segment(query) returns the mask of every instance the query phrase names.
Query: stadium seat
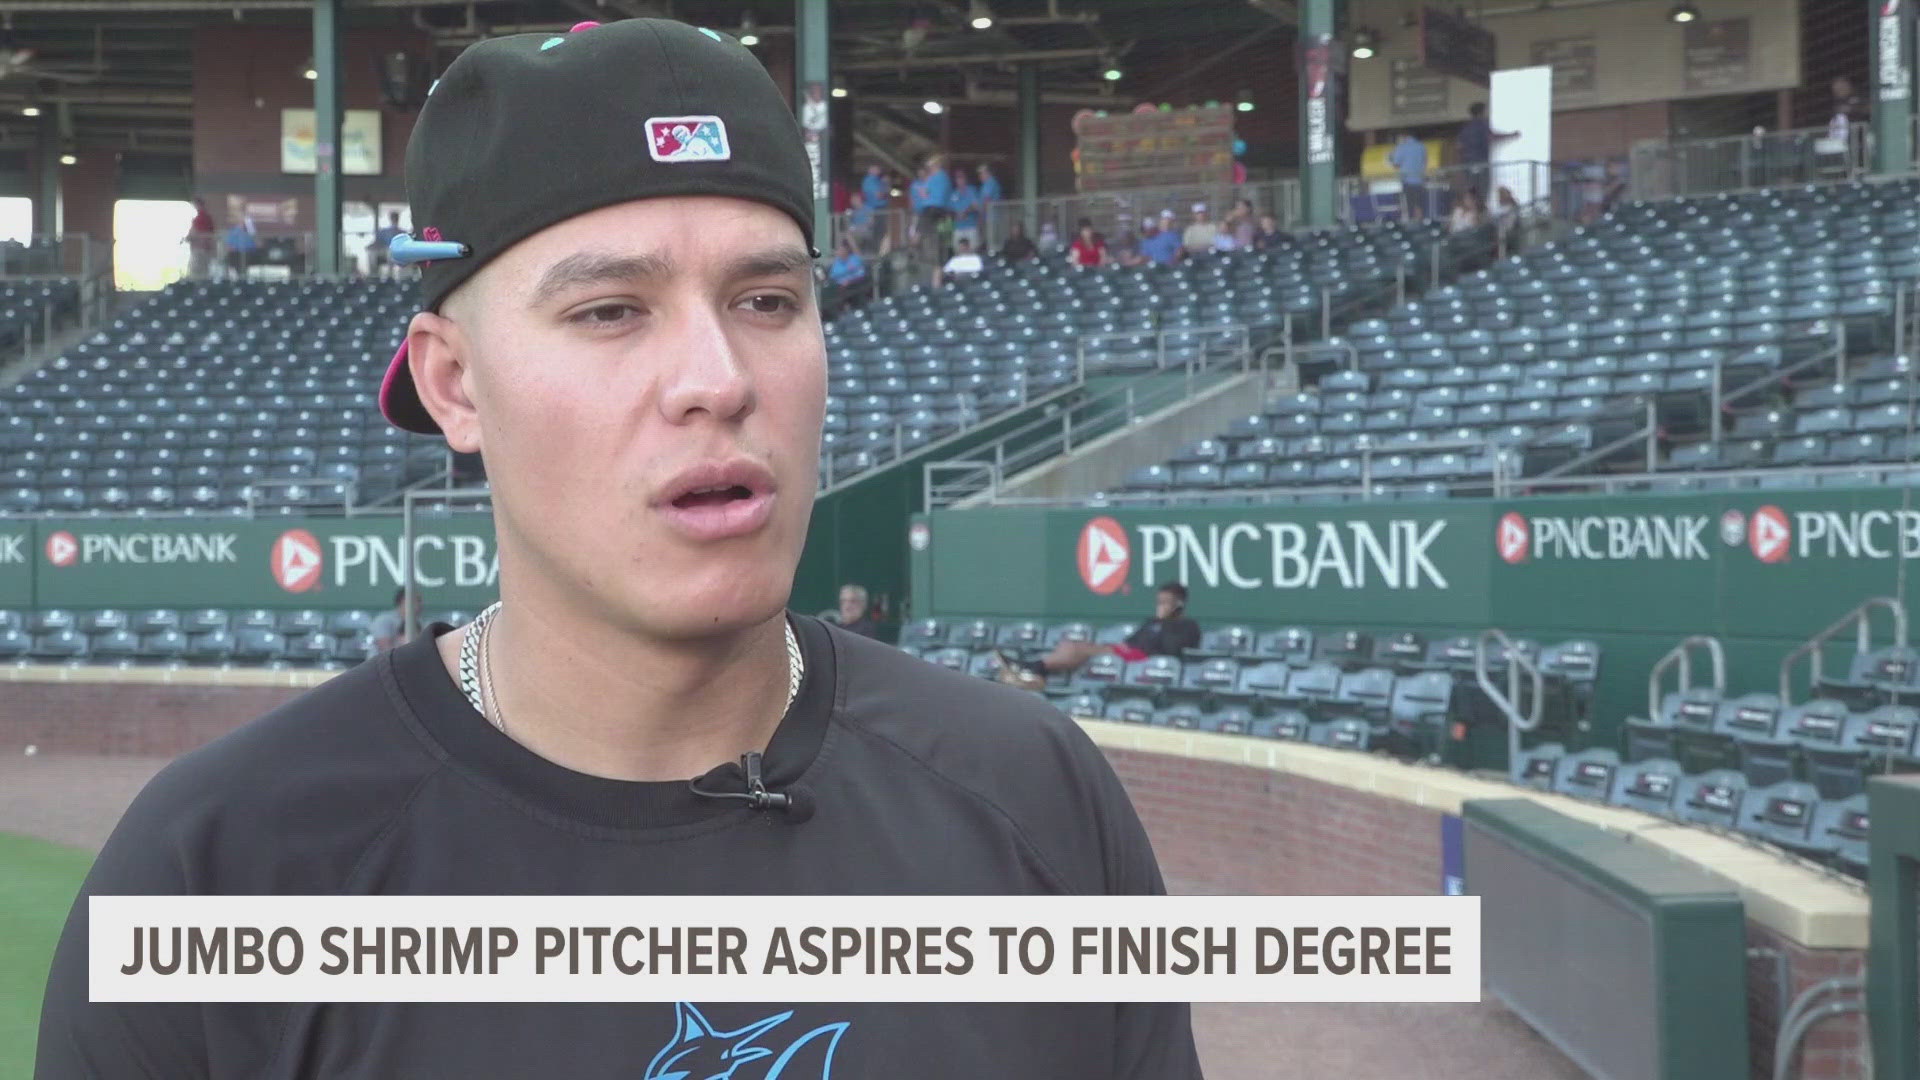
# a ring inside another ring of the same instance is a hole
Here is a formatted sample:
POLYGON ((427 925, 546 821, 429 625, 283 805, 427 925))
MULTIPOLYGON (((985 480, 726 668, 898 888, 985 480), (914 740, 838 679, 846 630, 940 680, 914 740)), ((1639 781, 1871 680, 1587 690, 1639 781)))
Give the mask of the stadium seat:
POLYGON ((1717 708, 1710 732, 1701 733, 1686 725, 1679 730, 1682 763, 1705 761, 1711 765, 1690 764, 1690 772, 1719 767, 1739 767, 1753 788, 1792 778, 1791 744, 1780 736, 1782 709, 1777 693, 1757 692, 1726 700, 1717 708))
POLYGON ((921 654, 921 658, 931 663, 957 671, 964 672, 968 670, 972 657, 970 650, 957 646, 931 648, 921 654))
POLYGON ((0 660, 17 661, 26 657, 32 650, 32 640, 25 631, 15 626, 0 626, 0 660))
POLYGON ((1308 741, 1316 745, 1345 749, 1368 750, 1372 744, 1373 728, 1366 720, 1356 717, 1336 717, 1327 720, 1310 724, 1308 730, 1308 741))
POLYGON ((1626 720, 1628 761, 1637 761, 1649 758, 1679 758, 1677 731, 1684 729, 1695 734, 1710 733, 1720 706, 1720 696, 1710 688, 1696 686, 1685 692, 1671 691, 1662 697, 1660 715, 1650 718, 1628 716, 1626 720))
POLYGON ((1769 785, 1750 787, 1744 799, 1739 817, 1739 831, 1814 857, 1829 856, 1838 850, 1839 842, 1834 836, 1817 833, 1813 827, 1817 808, 1821 800, 1819 792, 1810 784, 1788 780, 1769 785))
POLYGON ((1859 877, 1866 877, 1869 858, 1868 848, 1870 819, 1867 795, 1861 793, 1842 799, 1824 799, 1816 806, 1811 835, 1818 839, 1831 841, 1833 860, 1840 869, 1859 877))
POLYGON ((945 644, 947 633, 946 623, 942 620, 933 618, 919 618, 911 621, 903 625, 899 636, 899 644, 903 647, 911 647, 917 649, 935 648, 945 644))
POLYGON ((1612 792, 1615 776, 1621 767, 1618 752, 1610 748, 1591 748, 1564 756, 1556 763, 1551 789, 1565 795, 1598 801, 1606 801, 1612 792))
POLYGON ((1607 800, 1613 805, 1665 815, 1671 813, 1676 789, 1684 774, 1677 760, 1656 758, 1617 765, 1607 800))
POLYGON ((1137 694, 1116 694, 1107 701, 1104 713, 1104 719, 1128 723, 1143 724, 1151 723, 1156 712, 1153 700, 1149 697, 1137 694))
POLYGON ((1682 777, 1673 802, 1673 814, 1682 820, 1731 830, 1737 826, 1747 786, 1744 774, 1728 769, 1720 769, 1682 777))
POLYGON ((90 635, 99 635, 129 628, 129 620, 126 612, 118 609, 99 609, 79 615, 76 622, 76 628, 90 635))
POLYGON ((1522 750, 1518 759, 1509 763, 1509 778, 1515 783, 1544 790, 1552 790, 1560 760, 1566 756, 1565 748, 1561 743, 1545 742, 1522 750))
POLYGON ((141 661, 167 663, 182 660, 187 649, 188 639, 178 629, 161 629, 140 636, 135 656, 141 661))
POLYGON ((1247 734, 1252 731, 1255 720, 1254 714, 1249 707, 1242 705, 1223 704, 1202 713, 1197 718, 1197 728, 1202 731, 1229 734, 1247 734))
POLYGON ((1255 658, 1279 660, 1298 665, 1304 665, 1310 660, 1315 638, 1310 630, 1300 627, 1284 627, 1257 635, 1254 651, 1255 658))
POLYGON ((1253 719, 1248 733, 1256 737, 1298 741, 1307 741, 1311 722, 1305 713, 1296 709, 1279 709, 1253 719))
POLYGON ((287 651, 285 638, 276 631, 255 626, 243 626, 234 633, 231 659, 244 663, 265 663, 284 659, 287 651))

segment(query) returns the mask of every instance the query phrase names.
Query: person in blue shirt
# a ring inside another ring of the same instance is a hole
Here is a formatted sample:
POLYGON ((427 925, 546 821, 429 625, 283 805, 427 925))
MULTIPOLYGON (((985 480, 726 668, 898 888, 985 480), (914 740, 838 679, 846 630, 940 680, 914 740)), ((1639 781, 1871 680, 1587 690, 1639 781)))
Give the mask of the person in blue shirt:
POLYGON ((847 212, 847 231, 857 250, 870 249, 874 234, 875 212, 862 193, 856 192, 850 194, 850 203, 847 212))
POLYGON ((226 232, 224 240, 227 251, 225 260, 230 271, 238 277, 245 278, 248 266, 260 247, 252 218, 247 217, 235 221, 234 225, 226 232))
POLYGON ((1156 231, 1150 232, 1140 240, 1138 247, 1139 253, 1154 264, 1165 266, 1173 265, 1182 254, 1182 239, 1179 233, 1172 228, 1170 215, 1162 215, 1156 231))
POLYGON ((949 206, 955 216, 954 239, 956 246, 961 239, 967 239, 977 251, 980 247, 982 202, 980 191, 972 185, 965 169, 955 169, 953 175, 955 184, 950 197, 949 206))
POLYGON ((1408 220, 1423 220, 1427 215, 1427 195, 1425 182, 1428 165, 1428 148, 1410 132, 1403 132, 1387 156, 1387 162, 1398 171, 1401 182, 1404 210, 1408 220))
POLYGON ((829 269, 828 276, 835 285, 844 286, 851 285, 865 278, 867 273, 864 261, 858 252, 849 242, 843 239, 837 247, 836 256, 829 269))
POLYGON ((885 204, 891 186, 881 165, 871 165, 861 182, 861 193, 868 207, 876 208, 885 204))
POLYGON ((994 232, 993 225, 995 208, 1003 196, 1001 183, 988 164, 982 162, 977 169, 979 181, 978 188, 982 211, 983 225, 989 235, 994 232))

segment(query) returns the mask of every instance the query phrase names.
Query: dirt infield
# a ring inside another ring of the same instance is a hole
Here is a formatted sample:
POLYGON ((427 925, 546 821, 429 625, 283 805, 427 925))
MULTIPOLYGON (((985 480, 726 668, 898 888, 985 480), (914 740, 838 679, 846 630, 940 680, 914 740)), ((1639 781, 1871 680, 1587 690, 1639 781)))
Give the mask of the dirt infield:
MULTIPOLYGON (((1196 1031, 1208 1080, 1278 1080, 1291 1077, 1417 1080, 1577 1080, 1585 1075, 1543 1041, 1513 1014, 1491 1002, 1477 1005, 1203 1005, 1195 1008, 1196 1031)), ((30 757, 15 752, 0 757, 0 831, 22 833, 92 850, 104 842, 125 806, 166 759, 42 754, 30 757)), ((1190 883, 1174 882, 1175 891, 1198 891, 1190 883)))

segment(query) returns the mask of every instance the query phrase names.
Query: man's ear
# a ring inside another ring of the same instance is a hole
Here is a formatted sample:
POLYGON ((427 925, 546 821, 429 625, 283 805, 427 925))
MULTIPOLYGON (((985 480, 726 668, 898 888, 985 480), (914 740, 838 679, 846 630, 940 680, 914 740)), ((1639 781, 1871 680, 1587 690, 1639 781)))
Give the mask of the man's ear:
POLYGON ((480 428, 471 395, 470 376, 471 352, 468 342, 458 325, 444 315, 421 311, 412 318, 407 333, 409 367, 421 402, 440 427, 450 447, 456 452, 474 453, 482 450, 480 428))

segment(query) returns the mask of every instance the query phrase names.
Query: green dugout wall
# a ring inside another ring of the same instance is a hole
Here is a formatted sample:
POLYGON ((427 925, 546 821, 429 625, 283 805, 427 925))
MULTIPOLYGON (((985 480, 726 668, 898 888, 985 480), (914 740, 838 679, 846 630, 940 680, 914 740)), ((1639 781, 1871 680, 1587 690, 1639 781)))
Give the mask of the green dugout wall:
MULTIPOLYGON (((1456 634, 1494 626, 1547 643, 1576 637, 1596 640, 1604 649, 1594 738, 1610 746, 1623 715, 1645 710, 1646 676, 1651 664, 1685 635, 1714 634, 1726 644, 1731 691, 1772 689, 1783 654, 1869 596, 1899 595, 1916 602, 1905 564, 1920 555, 1920 502, 1907 490, 1816 490, 1292 507, 939 511, 917 517, 911 533, 915 614, 1130 621, 1149 612, 1153 587, 1177 579, 1191 589, 1191 612, 1206 626, 1233 622, 1456 634)), ((1829 670, 1851 657, 1849 635, 1828 650, 1829 670)))

